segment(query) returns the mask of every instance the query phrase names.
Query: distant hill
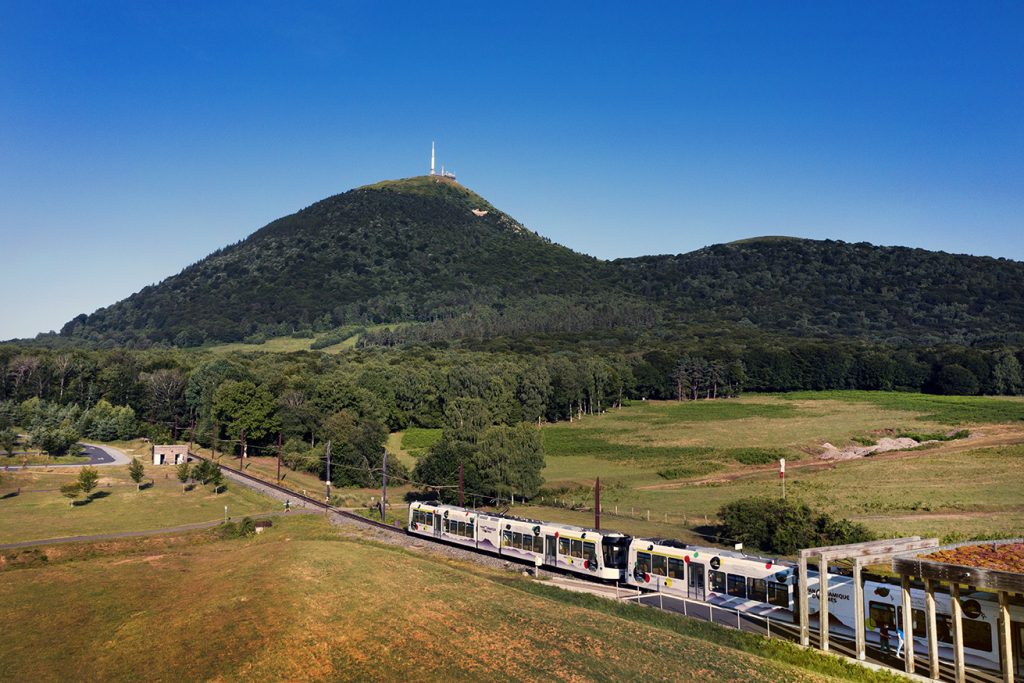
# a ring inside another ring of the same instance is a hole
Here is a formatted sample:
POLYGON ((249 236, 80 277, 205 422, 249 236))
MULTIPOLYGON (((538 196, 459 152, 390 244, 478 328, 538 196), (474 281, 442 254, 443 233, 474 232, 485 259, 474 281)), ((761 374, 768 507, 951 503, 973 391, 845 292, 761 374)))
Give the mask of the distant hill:
POLYGON ((1024 333, 1024 263, 1003 259, 958 255, 901 247, 879 247, 868 244, 772 237, 712 246, 679 256, 652 256, 613 261, 628 289, 663 307, 672 317, 711 317, 804 336, 849 335, 893 342, 970 344, 985 341, 1022 341, 1024 333))
POLYGON ((1020 340, 1024 315, 1024 264, 1007 260, 955 255, 914 249, 777 237, 759 238, 709 247, 687 254, 602 261, 555 244, 531 231, 468 189, 451 181, 420 177, 378 183, 333 196, 267 225, 239 243, 221 249, 178 274, 90 315, 80 315, 63 327, 61 336, 96 343, 127 345, 171 344, 185 346, 351 324, 407 321, 472 320, 477 333, 524 334, 603 327, 688 323, 744 325, 799 336, 845 336, 897 342, 933 343, 1020 340))

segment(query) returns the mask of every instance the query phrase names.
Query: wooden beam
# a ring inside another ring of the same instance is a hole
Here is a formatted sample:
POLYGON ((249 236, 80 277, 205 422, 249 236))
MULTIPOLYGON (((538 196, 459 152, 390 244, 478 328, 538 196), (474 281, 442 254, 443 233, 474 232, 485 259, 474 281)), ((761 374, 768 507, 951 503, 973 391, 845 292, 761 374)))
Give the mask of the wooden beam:
POLYGON ((830 559, 834 559, 834 557, 852 557, 858 554, 863 550, 879 546, 919 541, 922 539, 918 536, 913 536, 895 539, 882 539, 860 543, 819 547, 800 550, 800 556, 808 558, 817 557, 824 555, 830 559))
POLYGON ((960 602, 960 585, 955 582, 950 585, 952 616, 952 624, 954 652, 955 683, 965 683, 965 665, 962 620, 962 606, 960 602))
POLYGON ((918 557, 895 557, 892 561, 892 570, 901 575, 908 575, 929 578, 944 582, 964 584, 994 591, 1006 591, 1012 593, 1024 593, 1024 574, 976 567, 970 567, 926 560, 918 557))
POLYGON ((904 636, 904 651, 905 671, 909 674, 915 673, 915 661, 912 606, 911 600, 910 583, 910 577, 902 575, 901 580, 902 606, 903 616, 902 625, 902 629, 904 636))
POLYGON ((829 651, 829 611, 828 588, 828 566, 826 558, 823 556, 819 558, 819 623, 820 649, 823 651, 829 651))
POLYGON ((808 563, 806 557, 801 556, 799 559, 799 572, 798 591, 797 598, 799 605, 800 644, 805 647, 809 647, 809 616, 808 601, 809 597, 808 584, 808 563))
POLYGON ((928 578, 924 579, 925 587, 926 619, 930 677, 935 680, 939 680, 940 676, 938 643, 937 636, 937 622, 935 596, 934 597, 935 584, 934 580, 928 578))
POLYGON ((999 635, 999 651, 1004 683, 1014 683, 1014 657, 1011 630, 1011 623, 1009 609, 1009 596, 1007 592, 1001 590, 998 595, 999 613, 998 623, 999 635))
POLYGON ((877 564, 885 562, 895 561, 895 557, 909 550, 928 550, 937 547, 937 543, 930 539, 924 539, 924 540, 912 543, 917 547, 901 550, 886 550, 870 555, 864 555, 853 558, 855 562, 859 561, 862 565, 877 564))
POLYGON ((862 576, 862 568, 860 562, 855 562, 853 570, 853 582, 854 588, 853 601, 855 639, 855 655, 858 660, 866 660, 866 655, 864 605, 864 600, 862 576))

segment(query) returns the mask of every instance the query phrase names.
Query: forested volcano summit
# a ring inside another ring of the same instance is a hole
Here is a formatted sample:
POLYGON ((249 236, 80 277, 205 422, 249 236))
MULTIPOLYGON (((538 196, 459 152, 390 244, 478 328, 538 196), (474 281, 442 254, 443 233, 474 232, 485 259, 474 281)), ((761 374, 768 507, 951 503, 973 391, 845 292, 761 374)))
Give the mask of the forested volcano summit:
POLYGON ((355 323, 490 320, 491 325, 473 326, 478 335, 581 331, 591 326, 604 328, 696 323, 739 325, 801 336, 853 336, 893 342, 935 343, 1020 340, 1024 318, 1024 263, 906 248, 772 237, 712 246, 690 253, 602 261, 554 243, 533 232, 467 188, 450 181, 425 176, 368 185, 323 200, 265 226, 242 241, 221 249, 162 282, 90 315, 81 314, 64 326, 60 335, 98 343, 193 346, 210 341, 236 341, 258 334, 285 334, 297 329, 325 329, 355 323), (515 319, 516 325, 492 324, 502 318, 515 319))

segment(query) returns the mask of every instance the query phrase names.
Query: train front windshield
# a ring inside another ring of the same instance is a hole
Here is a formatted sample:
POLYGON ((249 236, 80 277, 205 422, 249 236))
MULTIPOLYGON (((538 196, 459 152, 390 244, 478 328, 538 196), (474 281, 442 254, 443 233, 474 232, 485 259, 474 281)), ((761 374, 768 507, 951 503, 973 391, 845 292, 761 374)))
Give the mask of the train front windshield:
POLYGON ((621 537, 604 537, 602 541, 603 557, 605 567, 616 568, 625 568, 627 561, 627 553, 629 544, 631 540, 629 537, 619 536, 621 537))

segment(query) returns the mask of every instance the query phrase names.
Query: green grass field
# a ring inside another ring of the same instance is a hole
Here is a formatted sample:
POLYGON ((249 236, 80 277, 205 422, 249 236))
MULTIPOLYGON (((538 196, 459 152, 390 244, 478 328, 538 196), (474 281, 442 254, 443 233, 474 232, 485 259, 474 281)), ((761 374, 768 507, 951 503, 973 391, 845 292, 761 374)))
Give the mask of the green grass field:
POLYGON ((829 681, 893 681, 897 679, 783 644, 638 607, 562 591, 510 574, 338 535, 321 517, 276 518, 273 528, 250 540, 218 540, 215 531, 54 549, 52 557, 5 568, 0 587, 0 677, 6 680, 137 680, 140 675, 153 680, 396 680, 441 681, 465 680, 562 681, 600 680, 829 681))
POLYGON ((199 487, 184 493, 172 466, 146 466, 146 477, 154 480, 154 486, 138 491, 129 478, 126 466, 97 467, 101 477, 92 501, 74 506, 57 490, 61 485, 77 480, 78 469, 62 468, 51 471, 29 470, 6 472, 0 485, 0 543, 71 536, 156 529, 223 518, 225 504, 231 517, 279 509, 279 504, 248 489, 229 483, 227 489, 215 495, 210 487, 199 487))
MULTIPOLYGON (((753 396, 709 402, 643 402, 571 423, 544 426, 542 435, 547 456, 544 498, 557 500, 559 505, 591 505, 593 478, 601 476, 605 511, 618 506, 622 519, 607 517, 605 525, 633 533, 689 537, 692 528, 713 520, 722 504, 747 496, 781 495, 776 458, 787 457, 787 492, 823 510, 860 520, 881 535, 927 534, 941 537, 1003 534, 1020 536, 1024 529, 1024 493, 1019 474, 1024 463, 1024 400, 982 397, 952 397, 880 392, 804 392, 774 396, 753 396), (903 433, 945 434, 965 428, 971 435, 916 451, 887 453, 850 461, 827 463, 815 458, 825 441, 841 447, 903 433), (629 519, 628 509, 645 519, 629 519)), ((539 517, 592 519, 592 514, 556 509, 531 512, 539 517)))

